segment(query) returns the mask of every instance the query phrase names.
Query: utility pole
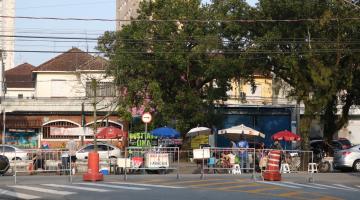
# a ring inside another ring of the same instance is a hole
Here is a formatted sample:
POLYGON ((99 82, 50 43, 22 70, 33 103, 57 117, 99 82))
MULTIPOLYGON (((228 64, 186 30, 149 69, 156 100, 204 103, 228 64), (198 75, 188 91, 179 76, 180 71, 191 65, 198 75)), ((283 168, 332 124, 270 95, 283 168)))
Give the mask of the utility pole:
POLYGON ((83 147, 84 143, 84 139, 85 135, 84 136, 85 132, 85 116, 84 105, 84 101, 81 106, 81 125, 83 129, 83 133, 84 133, 81 137, 81 144, 83 147))
POLYGON ((96 99, 97 95, 96 97, 97 89, 97 81, 94 77, 91 82, 91 86, 93 91, 93 118, 94 122, 93 126, 94 140, 94 150, 96 153, 98 149, 97 146, 97 140, 96 136, 97 128, 97 115, 96 111, 97 107, 96 105, 97 103, 96 99))
MULTIPOLYGON (((2 96, 1 101, 3 117, 3 125, 2 140, 2 144, 5 144, 5 140, 6 134, 5 130, 6 126, 5 124, 6 120, 5 115, 5 108, 4 104, 5 98, 6 89, 5 84, 5 76, 4 55, 4 51, 2 50, 0 50, 1 68, 1 86, 2 96)), ((4 153, 4 150, 3 151, 4 153)))

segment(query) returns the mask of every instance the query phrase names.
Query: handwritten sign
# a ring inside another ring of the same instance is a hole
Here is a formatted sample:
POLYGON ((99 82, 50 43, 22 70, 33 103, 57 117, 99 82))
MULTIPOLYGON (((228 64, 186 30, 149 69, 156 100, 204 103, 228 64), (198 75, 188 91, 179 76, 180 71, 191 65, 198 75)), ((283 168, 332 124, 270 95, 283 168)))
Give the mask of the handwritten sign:
POLYGON ((147 153, 145 156, 145 167, 152 168, 168 168, 169 166, 169 154, 167 153, 147 153))

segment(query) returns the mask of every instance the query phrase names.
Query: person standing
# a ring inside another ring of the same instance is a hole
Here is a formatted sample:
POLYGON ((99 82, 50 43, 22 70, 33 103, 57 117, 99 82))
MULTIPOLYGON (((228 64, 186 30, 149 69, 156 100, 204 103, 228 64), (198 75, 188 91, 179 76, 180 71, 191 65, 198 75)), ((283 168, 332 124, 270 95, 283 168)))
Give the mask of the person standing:
POLYGON ((248 161, 248 154, 247 149, 249 148, 249 144, 245 138, 244 135, 241 135, 240 140, 237 145, 240 150, 239 154, 240 160, 240 168, 246 170, 250 168, 250 165, 248 161))

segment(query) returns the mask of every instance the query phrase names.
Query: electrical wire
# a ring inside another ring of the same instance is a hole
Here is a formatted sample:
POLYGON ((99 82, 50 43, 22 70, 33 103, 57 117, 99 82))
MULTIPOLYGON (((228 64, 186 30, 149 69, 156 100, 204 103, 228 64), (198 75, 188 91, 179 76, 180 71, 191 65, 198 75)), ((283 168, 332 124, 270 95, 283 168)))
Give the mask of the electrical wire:
MULTIPOLYGON (((244 23, 249 23, 270 22, 272 23, 277 22, 284 22, 288 23, 301 22, 305 22, 320 21, 320 18, 314 18, 292 19, 231 19, 233 20, 225 19, 208 19, 204 20, 198 19, 118 19, 84 18, 75 18, 71 17, 67 18, 59 17, 44 17, 22 16, 12 16, 0 15, 0 18, 22 19, 37 20, 47 20, 70 21, 89 21, 112 22, 148 22, 152 23, 157 22, 176 22, 174 23, 181 22, 185 23, 188 22, 197 22, 201 23, 220 22, 227 23, 231 22, 244 23)), ((344 21, 353 20, 357 21, 360 20, 360 17, 351 17, 347 18, 329 18, 328 21, 340 21, 338 20, 344 21)))

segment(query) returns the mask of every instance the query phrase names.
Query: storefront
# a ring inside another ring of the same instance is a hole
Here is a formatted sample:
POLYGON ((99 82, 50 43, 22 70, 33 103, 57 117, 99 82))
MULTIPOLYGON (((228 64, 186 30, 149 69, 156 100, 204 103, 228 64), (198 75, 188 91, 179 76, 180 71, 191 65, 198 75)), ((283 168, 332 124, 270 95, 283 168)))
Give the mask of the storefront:
POLYGON ((15 129, 12 128, 8 129, 4 129, 6 130, 5 141, 6 144, 10 144, 21 148, 36 148, 38 147, 39 135, 39 129, 15 129))

